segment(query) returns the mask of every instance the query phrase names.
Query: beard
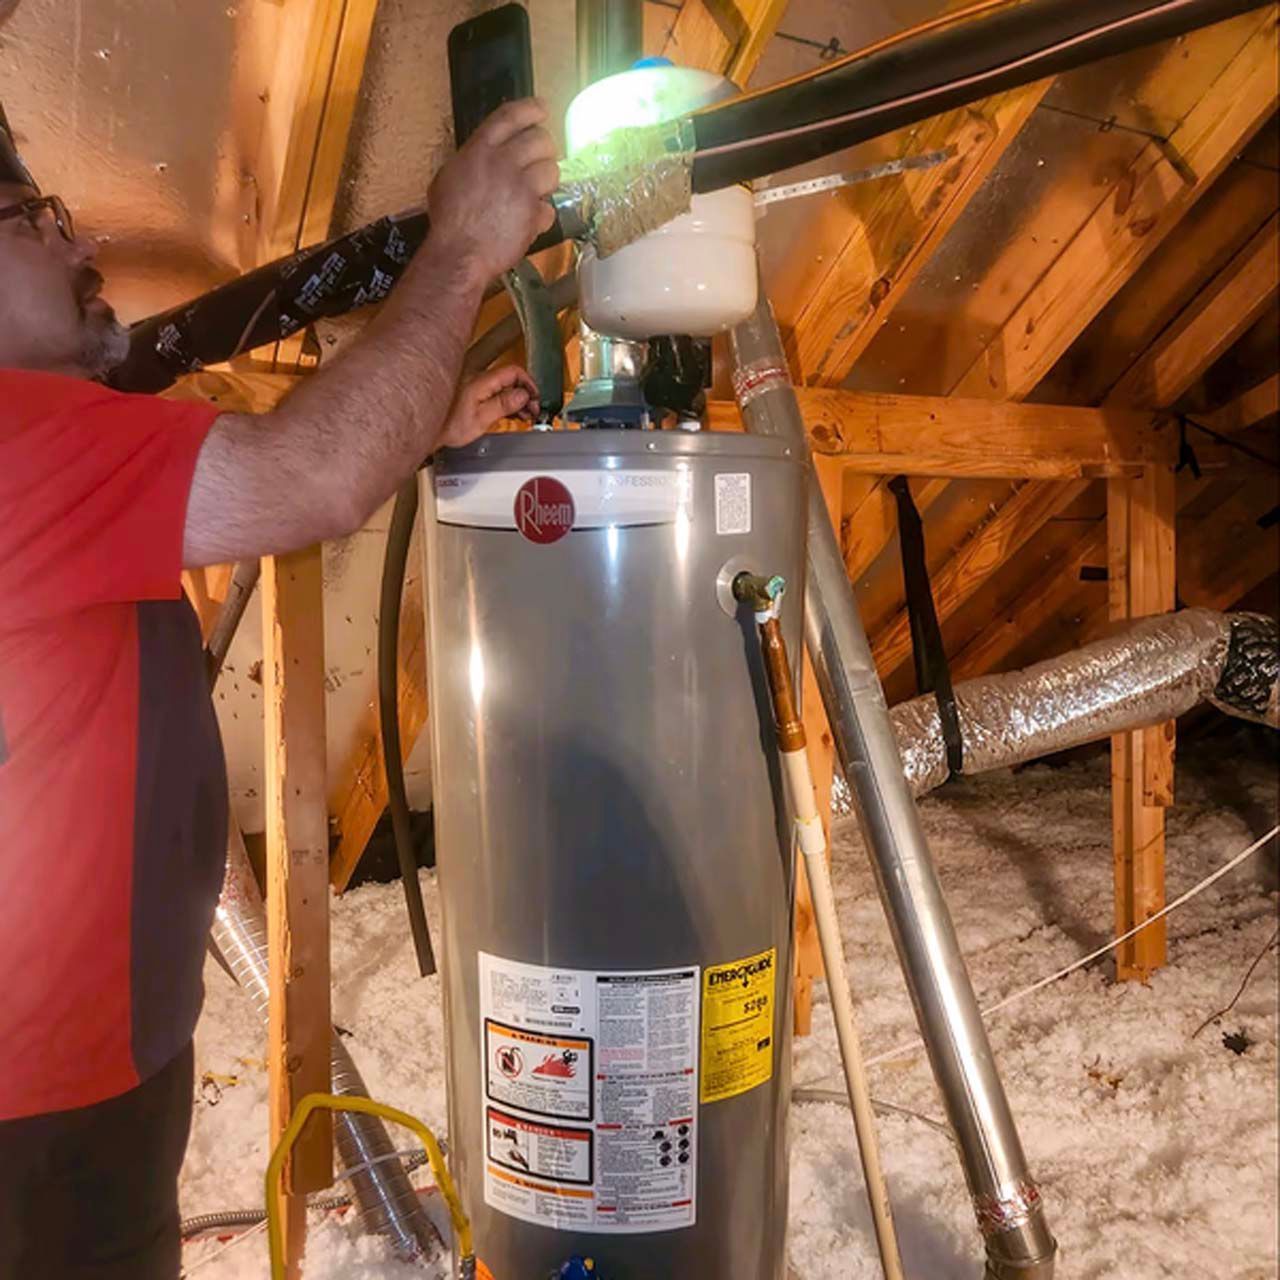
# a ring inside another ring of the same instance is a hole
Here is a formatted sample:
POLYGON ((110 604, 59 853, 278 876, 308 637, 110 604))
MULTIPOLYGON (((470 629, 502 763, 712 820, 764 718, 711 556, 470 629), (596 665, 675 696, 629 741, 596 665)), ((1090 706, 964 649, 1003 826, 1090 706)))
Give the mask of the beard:
POLYGON ((101 275, 90 267, 82 275, 77 292, 81 319, 79 365, 91 379, 101 380, 126 359, 129 351, 128 329, 119 322, 114 311, 98 294, 103 282, 101 275))
POLYGON ((79 364, 92 379, 103 380, 126 359, 129 353, 129 337, 127 328, 119 322, 114 313, 108 309, 105 318, 91 317, 82 331, 82 340, 79 364))

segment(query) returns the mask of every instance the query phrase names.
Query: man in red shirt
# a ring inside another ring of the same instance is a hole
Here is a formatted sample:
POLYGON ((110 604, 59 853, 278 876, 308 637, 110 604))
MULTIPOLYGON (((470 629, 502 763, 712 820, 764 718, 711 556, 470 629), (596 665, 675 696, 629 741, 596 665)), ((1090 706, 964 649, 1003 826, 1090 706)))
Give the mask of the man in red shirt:
POLYGON ((536 408, 534 386, 521 369, 500 369, 456 391, 463 357, 484 290, 549 224, 558 171, 542 104, 529 100, 500 109, 441 172, 430 190, 431 233, 392 296, 349 350, 266 416, 219 414, 208 407, 116 393, 94 382, 121 356, 126 335, 102 297, 92 242, 77 237, 62 201, 39 193, 0 110, 0 1280, 175 1280, 180 1267, 176 1186, 192 1112, 192 1036, 201 1004, 204 947, 223 872, 227 794, 219 734, 205 684, 198 625, 180 590, 180 570, 286 551, 353 532, 437 446, 466 444, 502 417, 536 408))

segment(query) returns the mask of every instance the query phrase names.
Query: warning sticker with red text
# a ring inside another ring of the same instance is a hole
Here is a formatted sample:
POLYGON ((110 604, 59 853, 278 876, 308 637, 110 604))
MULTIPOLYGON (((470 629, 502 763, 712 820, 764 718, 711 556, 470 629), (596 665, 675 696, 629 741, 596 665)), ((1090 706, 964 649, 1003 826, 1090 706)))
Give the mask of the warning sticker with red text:
POLYGON ((589 1038, 533 1032, 506 1025, 493 1019, 486 1019, 486 1092, 489 1099, 549 1118, 590 1120, 592 1116, 593 1043, 589 1038))
POLYGON ((664 1231, 690 1226, 696 1221, 698 1071, 700 970, 696 967, 662 971, 595 972, 526 965, 481 953, 479 960, 485 1063, 485 1203, 523 1221, 604 1233, 664 1231))

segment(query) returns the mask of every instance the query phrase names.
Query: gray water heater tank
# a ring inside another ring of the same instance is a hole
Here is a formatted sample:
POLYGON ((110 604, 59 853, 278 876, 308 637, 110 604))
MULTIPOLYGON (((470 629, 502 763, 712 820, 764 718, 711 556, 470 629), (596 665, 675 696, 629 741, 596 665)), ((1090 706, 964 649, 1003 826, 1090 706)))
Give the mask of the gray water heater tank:
POLYGON ((475 1232, 477 1257, 495 1280, 547 1280, 571 1257, 590 1258, 601 1280, 784 1280, 794 864, 758 640, 750 611, 735 607, 727 586, 741 569, 787 577, 782 623, 793 655, 799 656, 806 510, 804 466, 781 441, 726 433, 590 430, 496 436, 444 456, 424 478, 436 838, 442 906, 451 1160, 475 1232))

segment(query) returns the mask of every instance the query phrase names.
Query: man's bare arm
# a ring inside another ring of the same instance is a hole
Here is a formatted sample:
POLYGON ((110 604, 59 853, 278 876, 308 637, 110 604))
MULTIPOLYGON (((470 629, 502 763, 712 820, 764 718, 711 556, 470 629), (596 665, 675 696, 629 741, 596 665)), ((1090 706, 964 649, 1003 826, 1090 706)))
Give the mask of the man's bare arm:
POLYGON ((515 103, 495 114, 440 174, 431 193, 432 231, 385 307, 339 360, 306 380, 271 413, 260 416, 225 414, 214 423, 197 462, 185 526, 184 563, 189 567, 287 551, 354 531, 439 444, 464 444, 500 418, 533 407, 534 388, 522 371, 508 369, 485 377, 455 398, 462 361, 487 282, 515 263, 554 216, 544 198, 558 181, 553 142, 541 126, 546 113, 539 103, 515 103))

